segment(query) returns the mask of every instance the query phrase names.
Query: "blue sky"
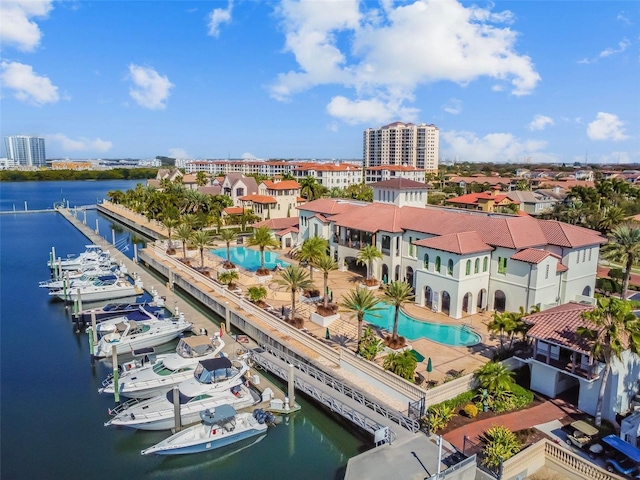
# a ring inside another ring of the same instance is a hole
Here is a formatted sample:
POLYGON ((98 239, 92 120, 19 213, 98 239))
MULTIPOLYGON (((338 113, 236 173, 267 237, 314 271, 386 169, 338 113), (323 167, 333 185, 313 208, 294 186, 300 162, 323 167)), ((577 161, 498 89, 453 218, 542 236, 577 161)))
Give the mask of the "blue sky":
POLYGON ((146 158, 161 155, 189 158, 362 158, 362 131, 397 121, 434 124, 440 129, 440 157, 462 161, 539 162, 640 163, 640 8, 632 1, 563 1, 459 2, 452 0, 366 1, 347 0, 275 1, 19 1, 3 0, 0 6, 1 135, 27 134, 45 136, 48 157, 91 158, 146 158))

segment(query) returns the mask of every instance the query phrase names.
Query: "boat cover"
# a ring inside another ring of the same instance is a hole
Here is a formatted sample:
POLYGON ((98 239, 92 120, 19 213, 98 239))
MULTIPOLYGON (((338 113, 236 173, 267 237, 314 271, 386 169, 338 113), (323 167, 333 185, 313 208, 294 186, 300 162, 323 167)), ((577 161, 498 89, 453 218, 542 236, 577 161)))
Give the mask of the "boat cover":
POLYGON ((639 449, 624 441, 615 435, 608 435, 602 439, 603 442, 619 451, 634 461, 640 463, 640 449, 639 449))
POLYGON ((227 404, 223 404, 218 406, 213 409, 208 409, 200 412, 200 416, 203 421, 206 425, 211 425, 225 423, 232 419, 236 416, 236 410, 232 406, 227 404))

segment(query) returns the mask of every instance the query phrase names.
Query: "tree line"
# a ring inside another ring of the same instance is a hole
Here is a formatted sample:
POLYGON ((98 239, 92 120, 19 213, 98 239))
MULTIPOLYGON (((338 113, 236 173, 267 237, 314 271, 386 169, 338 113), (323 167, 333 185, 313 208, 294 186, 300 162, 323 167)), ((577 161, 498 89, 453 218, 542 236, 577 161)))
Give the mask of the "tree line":
POLYGON ((12 182, 31 181, 49 181, 72 180, 123 180, 148 179, 157 177, 158 168, 115 168, 107 170, 50 170, 46 169, 29 171, 25 170, 0 170, 0 181, 12 182))

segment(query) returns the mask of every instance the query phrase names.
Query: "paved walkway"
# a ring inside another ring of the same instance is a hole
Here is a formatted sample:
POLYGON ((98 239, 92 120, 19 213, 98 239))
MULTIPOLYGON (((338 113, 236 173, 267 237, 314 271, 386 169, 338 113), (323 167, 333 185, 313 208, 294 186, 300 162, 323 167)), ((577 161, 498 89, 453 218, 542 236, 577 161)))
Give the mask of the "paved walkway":
POLYGON ((447 433, 442 437, 461 451, 463 450, 464 436, 466 435, 472 442, 476 443, 480 442, 480 438, 484 433, 488 429, 495 425, 503 425, 513 432, 533 427, 537 425, 560 419, 568 415, 580 413, 573 405, 566 403, 561 400, 545 401, 544 403, 525 410, 521 410, 496 417, 486 419, 471 423, 447 433))

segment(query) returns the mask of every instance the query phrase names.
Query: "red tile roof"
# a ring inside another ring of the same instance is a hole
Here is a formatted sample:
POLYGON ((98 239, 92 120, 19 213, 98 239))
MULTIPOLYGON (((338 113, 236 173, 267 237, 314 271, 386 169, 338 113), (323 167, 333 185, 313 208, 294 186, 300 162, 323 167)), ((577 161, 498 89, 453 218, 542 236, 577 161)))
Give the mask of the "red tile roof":
POLYGON ((556 273, 559 273, 567 271, 570 268, 561 263, 558 263, 556 267, 556 273))
POLYGON ((254 194, 250 195, 246 195, 238 198, 243 201, 250 201, 255 203, 266 204, 274 204, 278 202, 273 196, 254 194))
POLYGON ((231 215, 237 215, 242 214, 243 208, 241 207, 228 207, 224 209, 224 211, 225 213, 231 215))
POLYGON ((404 229, 401 222, 401 217, 404 209, 401 209, 393 205, 376 203, 357 209, 353 209, 345 213, 339 214, 331 219, 336 225, 365 231, 374 233, 380 230, 391 232, 402 232, 404 229))
POLYGON ((299 231, 298 227, 288 227, 288 228, 278 231, 275 234, 279 236, 282 236, 292 232, 296 233, 300 232, 299 231))
POLYGON ((512 200, 511 201, 508 196, 503 194, 499 195, 493 195, 489 192, 483 192, 479 193, 472 193, 464 195, 458 197, 454 197, 446 200, 447 203, 454 203, 472 205, 478 205, 481 201, 494 200, 496 204, 506 200, 504 199, 510 200, 508 203, 519 204, 519 201, 512 200))
POLYGON ((579 327, 586 327, 593 328, 593 324, 581 318, 581 314, 586 311, 593 309, 593 306, 574 303, 569 303, 530 315, 524 318, 524 321, 533 325, 527 333, 528 336, 542 340, 565 346, 580 352, 589 353, 590 349, 588 342, 583 338, 576 335, 576 332, 579 327))
POLYGON ((417 167, 405 165, 384 165, 380 166, 366 167, 366 171, 382 171, 386 170, 391 171, 426 171, 423 169, 418 169, 417 167))
POLYGON ((607 240, 595 231, 569 224, 553 220, 538 220, 539 224, 549 244, 565 247, 569 247, 573 248, 577 247, 607 243, 607 240))
POLYGON ((413 242, 416 245, 458 254, 462 255, 490 251, 494 248, 485 243, 477 232, 465 232, 433 237, 413 242))
POLYGON ((293 180, 286 180, 275 182, 268 180, 261 182, 269 189, 280 190, 291 189, 295 190, 296 189, 300 189, 300 186, 297 181, 293 180))
POLYGON ((287 217, 283 218, 268 219, 258 222, 252 225, 257 228, 265 226, 271 230, 280 230, 296 226, 298 226, 298 217, 287 217))
POLYGON ((510 257, 511 259, 533 264, 540 264, 543 260, 549 256, 553 256, 561 261, 561 257, 548 251, 530 248, 521 250, 510 257))
POLYGON ((367 203, 347 200, 338 200, 325 198, 321 198, 296 207, 300 210, 302 210, 319 213, 326 215, 335 215, 341 213, 347 212, 354 209, 360 209, 367 205, 367 203))

